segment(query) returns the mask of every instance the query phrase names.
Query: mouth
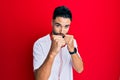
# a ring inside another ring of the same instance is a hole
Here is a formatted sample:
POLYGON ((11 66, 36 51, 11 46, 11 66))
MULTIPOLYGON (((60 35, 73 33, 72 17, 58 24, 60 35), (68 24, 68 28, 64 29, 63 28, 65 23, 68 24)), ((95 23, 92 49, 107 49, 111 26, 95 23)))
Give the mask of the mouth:
POLYGON ((60 35, 64 38, 66 36, 62 33, 57 33, 53 31, 53 34, 56 35, 60 35))

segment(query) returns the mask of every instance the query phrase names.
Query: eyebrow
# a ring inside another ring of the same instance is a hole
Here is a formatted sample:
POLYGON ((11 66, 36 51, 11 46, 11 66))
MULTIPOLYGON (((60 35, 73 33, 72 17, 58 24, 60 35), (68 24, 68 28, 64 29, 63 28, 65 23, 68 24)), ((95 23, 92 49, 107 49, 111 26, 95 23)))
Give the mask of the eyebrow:
MULTIPOLYGON (((64 25, 66 26, 70 26, 70 24, 66 24, 68 25, 64 25)), ((62 24, 59 23, 54 23, 60 25, 62 24)))
POLYGON ((66 26, 70 26, 69 23, 68 25, 64 25, 66 26))
POLYGON ((59 23, 54 23, 57 24, 62 25, 59 23))

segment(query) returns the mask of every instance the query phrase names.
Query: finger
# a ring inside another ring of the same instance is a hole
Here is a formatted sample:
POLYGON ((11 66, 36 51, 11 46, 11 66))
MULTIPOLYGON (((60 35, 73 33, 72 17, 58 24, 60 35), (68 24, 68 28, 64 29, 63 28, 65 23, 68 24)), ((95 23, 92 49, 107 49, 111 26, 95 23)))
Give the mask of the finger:
POLYGON ((65 40, 62 40, 61 43, 66 43, 65 40))
POLYGON ((56 36, 52 39, 56 40, 57 39, 61 39, 63 37, 61 36, 56 36))
POLYGON ((66 41, 64 39, 60 37, 61 38, 56 38, 56 40, 61 41, 66 41))
POLYGON ((68 42, 71 43, 73 42, 73 39, 72 39, 68 42))
POLYGON ((69 42, 69 38, 65 37, 67 38, 64 38, 65 42, 68 43, 69 42))
POLYGON ((74 36, 72 35, 65 35, 66 38, 74 38, 74 36))
POLYGON ((65 42, 61 42, 61 46, 64 46, 66 43, 65 42))
POLYGON ((52 35, 52 37, 63 37, 60 35, 52 35))

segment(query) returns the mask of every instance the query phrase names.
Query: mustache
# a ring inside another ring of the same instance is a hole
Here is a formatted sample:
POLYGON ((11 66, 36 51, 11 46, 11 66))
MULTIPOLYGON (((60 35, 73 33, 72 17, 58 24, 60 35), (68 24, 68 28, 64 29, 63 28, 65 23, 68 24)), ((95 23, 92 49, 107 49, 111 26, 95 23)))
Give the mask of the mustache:
POLYGON ((60 35, 64 38, 66 36, 62 33, 57 33, 53 31, 53 34, 56 35, 60 35))

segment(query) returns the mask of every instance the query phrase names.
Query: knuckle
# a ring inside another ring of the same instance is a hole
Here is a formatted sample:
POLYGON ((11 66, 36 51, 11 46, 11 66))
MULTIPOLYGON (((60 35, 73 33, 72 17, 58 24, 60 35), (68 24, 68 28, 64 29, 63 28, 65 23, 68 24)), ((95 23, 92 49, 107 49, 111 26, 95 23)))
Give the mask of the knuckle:
POLYGON ((54 41, 58 43, 58 40, 56 40, 54 41))
POLYGON ((70 36, 73 37, 73 35, 70 36))

